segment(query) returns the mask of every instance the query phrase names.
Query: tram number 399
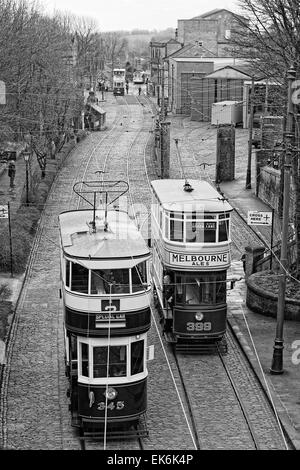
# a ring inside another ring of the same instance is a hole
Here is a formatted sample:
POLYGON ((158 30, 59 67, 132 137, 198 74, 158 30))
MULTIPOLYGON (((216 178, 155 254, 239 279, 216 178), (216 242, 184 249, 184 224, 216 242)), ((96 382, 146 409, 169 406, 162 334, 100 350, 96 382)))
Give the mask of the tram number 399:
POLYGON ((189 322, 186 324, 187 330, 187 331, 192 332, 196 331, 197 332, 206 331, 210 331, 212 327, 210 322, 189 322))

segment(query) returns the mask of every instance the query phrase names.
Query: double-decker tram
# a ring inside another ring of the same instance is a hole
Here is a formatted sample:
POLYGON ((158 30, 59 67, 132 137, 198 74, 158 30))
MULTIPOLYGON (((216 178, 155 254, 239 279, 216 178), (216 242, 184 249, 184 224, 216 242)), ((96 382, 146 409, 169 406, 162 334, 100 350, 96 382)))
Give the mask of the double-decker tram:
POLYGON ((124 96, 125 88, 125 80, 126 70, 122 68, 117 68, 113 69, 113 93, 115 96, 118 95, 124 96))
POLYGON ((151 322, 150 306, 151 292, 149 277, 150 251, 140 232, 125 211, 117 210, 113 205, 118 198, 128 190, 128 183, 121 181, 92 181, 76 183, 73 188, 92 208, 64 212, 59 215, 59 221, 61 248, 61 288, 64 312, 66 370, 69 381, 70 408, 72 416, 72 425, 78 427, 82 437, 95 436, 107 438, 143 436, 148 434, 145 415, 147 407, 147 361, 150 357, 147 345, 147 335, 151 322))
POLYGON ((215 350, 217 345, 226 351, 226 342, 224 336, 226 329, 226 274, 230 264, 230 218, 233 208, 207 181, 161 180, 152 181, 152 198, 151 241, 153 252, 152 274, 156 306, 160 313, 165 337, 167 341, 176 345, 176 349, 189 352, 197 352, 215 350))
POLYGON ((144 72, 142 71, 135 71, 133 74, 133 83, 136 84, 143 84, 145 80, 144 79, 144 72))

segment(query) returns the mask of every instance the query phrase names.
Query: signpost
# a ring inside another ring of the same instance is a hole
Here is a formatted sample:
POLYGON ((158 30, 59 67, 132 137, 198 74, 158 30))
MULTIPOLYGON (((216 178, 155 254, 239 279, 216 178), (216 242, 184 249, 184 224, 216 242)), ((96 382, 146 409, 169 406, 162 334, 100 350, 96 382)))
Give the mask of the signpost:
POLYGON ((251 211, 248 211, 248 225, 272 225, 273 217, 273 211, 271 212, 251 211))
POLYGON ((273 244, 274 222, 274 209, 272 209, 272 212, 254 211, 248 211, 248 225, 258 225, 271 226, 271 234, 270 255, 270 270, 272 270, 273 248, 273 244))

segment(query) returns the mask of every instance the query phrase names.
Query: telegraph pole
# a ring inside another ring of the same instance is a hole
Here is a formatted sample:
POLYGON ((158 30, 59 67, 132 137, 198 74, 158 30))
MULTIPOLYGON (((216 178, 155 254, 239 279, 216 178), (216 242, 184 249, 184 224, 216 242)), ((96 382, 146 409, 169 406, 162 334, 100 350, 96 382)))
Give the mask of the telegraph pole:
POLYGON ((252 77, 251 87, 250 108, 249 130, 248 151, 247 173, 246 176, 246 185, 245 189, 251 189, 251 170, 252 148, 253 131, 254 109, 254 78, 252 77))
POLYGON ((287 258, 288 231, 289 219, 289 206, 290 190, 291 168, 291 162, 292 148, 294 143, 293 124, 294 119, 292 97, 292 85, 296 76, 295 68, 291 67, 288 72, 288 91, 287 118, 284 138, 285 144, 284 180, 283 207, 282 238, 280 264, 280 271, 278 297, 277 312, 277 319, 276 334, 274 346, 272 365, 270 370, 271 374, 283 374, 283 329, 285 304, 286 274, 288 265, 287 258))

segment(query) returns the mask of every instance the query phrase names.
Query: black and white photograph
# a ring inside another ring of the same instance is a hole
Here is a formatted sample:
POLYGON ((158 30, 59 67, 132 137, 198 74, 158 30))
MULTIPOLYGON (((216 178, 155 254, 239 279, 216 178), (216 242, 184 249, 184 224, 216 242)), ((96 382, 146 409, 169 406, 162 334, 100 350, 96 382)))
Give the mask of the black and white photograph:
POLYGON ((300 0, 114 0, 0 0, 0 449, 16 456, 22 451, 47 451, 50 457, 66 450, 65 458, 81 458, 88 450, 96 451, 99 465, 143 469, 155 465, 201 467, 205 449, 225 458, 235 451, 284 451, 300 449, 300 0))

